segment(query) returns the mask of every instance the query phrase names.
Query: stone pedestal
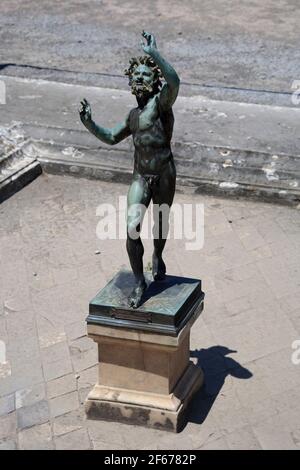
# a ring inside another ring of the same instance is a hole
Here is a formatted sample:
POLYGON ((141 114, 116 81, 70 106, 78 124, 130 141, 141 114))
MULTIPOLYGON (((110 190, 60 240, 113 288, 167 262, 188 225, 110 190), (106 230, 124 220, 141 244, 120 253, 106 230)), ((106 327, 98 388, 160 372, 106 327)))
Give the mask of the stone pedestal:
POLYGON ((184 424, 187 406, 195 392, 200 388, 203 382, 203 374, 200 368, 195 366, 189 359, 190 353, 189 344, 191 327, 202 311, 204 295, 201 290, 201 281, 168 276, 166 281, 155 282, 152 288, 159 289, 155 297, 149 295, 138 311, 126 307, 126 300, 133 282, 131 272, 121 271, 90 303, 90 314, 87 319, 88 336, 97 342, 99 355, 99 375, 98 382, 89 394, 85 405, 88 418, 116 421, 153 427, 178 432, 184 424), (160 315, 163 310, 165 317, 160 315))

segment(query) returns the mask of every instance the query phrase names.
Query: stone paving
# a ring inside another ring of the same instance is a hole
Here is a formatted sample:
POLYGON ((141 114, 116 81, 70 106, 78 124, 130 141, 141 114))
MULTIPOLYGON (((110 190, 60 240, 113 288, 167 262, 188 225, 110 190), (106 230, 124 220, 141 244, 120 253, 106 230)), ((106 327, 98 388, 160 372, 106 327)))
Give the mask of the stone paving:
MULTIPOLYGON (((292 363, 293 342, 300 339, 299 303, 300 299, 300 215, 297 209, 238 200, 217 199, 209 196, 182 194, 179 187, 175 198, 178 203, 203 203, 205 214, 205 238, 203 250, 186 251, 185 240, 168 240, 165 254, 169 273, 201 278, 206 295, 204 312, 193 328, 191 336, 191 358, 203 367, 206 379, 205 386, 193 401, 188 423, 180 435, 132 426, 86 420, 83 407, 85 397, 96 381, 96 346, 85 334, 85 320, 89 301, 120 267, 128 264, 124 240, 99 240, 96 236, 97 217, 95 208, 101 203, 115 203, 119 194, 126 195, 127 186, 44 174, 0 206, 0 303, 0 449, 295 449, 300 449, 300 366, 292 363)), ((145 242, 145 267, 151 258, 151 240, 145 242)))

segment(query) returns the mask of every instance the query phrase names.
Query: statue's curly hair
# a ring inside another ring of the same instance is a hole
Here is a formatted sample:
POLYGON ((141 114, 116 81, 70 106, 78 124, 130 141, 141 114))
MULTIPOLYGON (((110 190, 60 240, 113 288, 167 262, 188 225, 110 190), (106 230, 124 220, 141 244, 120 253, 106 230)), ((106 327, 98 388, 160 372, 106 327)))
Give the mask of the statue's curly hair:
POLYGON ((131 87, 132 81, 132 77, 135 69, 140 65, 145 65, 149 67, 152 71, 154 74, 154 81, 155 85, 158 89, 162 86, 162 82, 161 81, 162 75, 161 71, 152 58, 148 56, 142 56, 138 57, 130 58, 129 63, 129 68, 124 70, 125 75, 129 77, 129 84, 131 87))

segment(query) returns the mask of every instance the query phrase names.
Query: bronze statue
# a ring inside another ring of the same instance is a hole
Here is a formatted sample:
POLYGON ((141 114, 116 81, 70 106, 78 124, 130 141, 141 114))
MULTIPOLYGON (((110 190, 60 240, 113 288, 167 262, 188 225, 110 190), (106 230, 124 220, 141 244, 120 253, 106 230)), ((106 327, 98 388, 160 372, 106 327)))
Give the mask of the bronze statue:
MULTIPOLYGON (((161 55, 157 48, 154 36, 143 31, 142 35, 146 41, 146 45, 142 40, 142 47, 146 56, 131 59, 129 68, 124 73, 129 76, 129 84, 133 93, 136 97, 138 106, 130 111, 125 120, 112 129, 104 128, 98 125, 92 120, 90 104, 84 98, 79 111, 81 120, 87 129, 103 142, 113 146, 132 134, 135 149, 133 179, 128 192, 127 203, 127 250, 130 262, 136 281, 136 285, 128 299, 129 306, 136 308, 140 305, 143 294, 147 286, 143 271, 143 258, 144 250, 141 238, 132 235, 140 232, 143 216, 142 212, 134 209, 139 204, 148 207, 151 200, 158 205, 166 204, 169 209, 173 201, 176 181, 176 171, 170 144, 172 136, 174 121, 172 106, 177 98, 180 81, 178 76, 174 69, 161 55), (167 82, 162 84, 161 77, 167 82)), ((162 255, 166 240, 166 229, 162 230, 162 223, 168 225, 168 221, 164 220, 161 212, 153 231, 159 235, 154 238, 154 250, 152 260, 152 271, 154 280, 159 281, 165 278, 166 268, 162 255)))

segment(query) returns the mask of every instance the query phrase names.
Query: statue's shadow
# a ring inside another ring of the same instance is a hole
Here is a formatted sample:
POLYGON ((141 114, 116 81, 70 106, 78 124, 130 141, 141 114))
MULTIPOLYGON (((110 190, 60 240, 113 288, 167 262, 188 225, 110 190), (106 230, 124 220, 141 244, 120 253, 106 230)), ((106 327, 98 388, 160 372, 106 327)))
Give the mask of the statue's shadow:
POLYGON ((251 378, 253 374, 246 368, 242 366, 236 361, 226 355, 237 352, 226 347, 218 345, 205 349, 191 351, 190 356, 197 359, 196 366, 201 367, 204 373, 204 384, 193 399, 189 412, 188 421, 200 424, 204 422, 224 384, 226 377, 230 375, 238 379, 247 379, 251 378))

